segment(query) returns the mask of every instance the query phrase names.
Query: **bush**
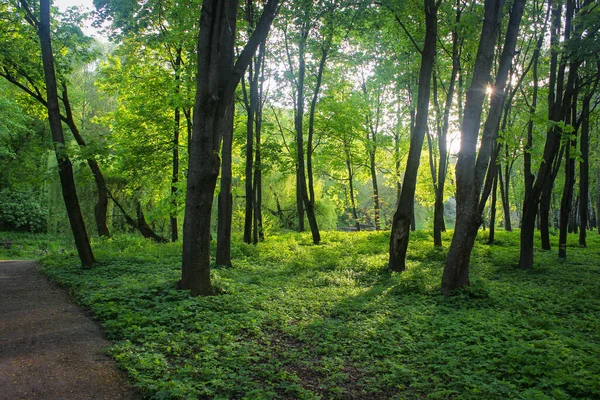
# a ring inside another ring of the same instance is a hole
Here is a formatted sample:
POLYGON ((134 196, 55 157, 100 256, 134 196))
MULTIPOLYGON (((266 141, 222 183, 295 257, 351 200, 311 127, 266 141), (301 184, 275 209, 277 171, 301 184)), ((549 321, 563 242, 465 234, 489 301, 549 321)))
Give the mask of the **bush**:
POLYGON ((39 201, 32 190, 13 191, 5 189, 0 192, 0 230, 39 232, 45 231, 46 227, 46 217, 43 212, 39 201))

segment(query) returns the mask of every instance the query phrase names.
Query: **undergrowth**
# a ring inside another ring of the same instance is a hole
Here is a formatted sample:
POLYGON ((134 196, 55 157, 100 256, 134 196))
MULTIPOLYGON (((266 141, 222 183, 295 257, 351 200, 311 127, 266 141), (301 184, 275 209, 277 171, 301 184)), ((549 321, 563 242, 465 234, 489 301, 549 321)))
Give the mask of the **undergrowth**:
POLYGON ((51 234, 41 234, 17 232, 0 231, 0 260, 33 260, 38 259, 50 253, 59 253, 72 255, 76 254, 73 248, 73 239, 51 234))
MULTIPOLYGON (((313 246, 308 234, 286 234, 269 238, 255 247, 234 239, 233 268, 213 267, 213 279, 221 295, 204 298, 191 298, 188 293, 173 289, 180 275, 181 244, 157 244, 126 236, 100 241, 94 245, 99 264, 91 270, 81 269, 72 253, 53 253, 42 259, 42 271, 65 287, 100 320, 113 345, 110 352, 145 397, 153 399, 241 398, 250 399, 389 399, 506 399, 510 398, 537 399, 600 398, 600 239, 592 233, 588 249, 579 248, 573 240, 568 249, 568 260, 560 262, 553 252, 537 252, 533 271, 518 270, 518 233, 497 232, 497 244, 488 246, 483 235, 477 241, 471 262, 471 286, 448 299, 439 295, 445 250, 435 249, 429 232, 413 233, 408 256, 408 269, 400 274, 385 270, 389 233, 366 232, 354 233, 324 232, 322 245, 313 246)), ((444 239, 446 249, 451 237, 447 234, 444 239)))

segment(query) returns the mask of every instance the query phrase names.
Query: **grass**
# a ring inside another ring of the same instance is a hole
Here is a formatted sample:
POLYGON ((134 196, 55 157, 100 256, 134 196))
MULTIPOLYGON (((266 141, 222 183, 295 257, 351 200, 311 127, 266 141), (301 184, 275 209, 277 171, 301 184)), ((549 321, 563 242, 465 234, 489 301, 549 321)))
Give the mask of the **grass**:
MULTIPOLYGON (((174 288, 180 274, 180 244, 157 245, 147 241, 125 236, 98 242, 94 246, 99 266, 83 271, 72 253, 52 253, 41 260, 43 272, 69 289, 80 303, 92 310, 114 344, 109 351, 146 398, 157 399, 237 398, 242 399, 422 399, 537 399, 600 398, 600 238, 592 233, 587 249, 577 247, 574 236, 568 250, 568 261, 559 262, 555 252, 537 252, 533 271, 518 270, 518 233, 497 232, 498 244, 488 247, 482 235, 475 245, 471 266, 471 287, 448 299, 439 295, 445 251, 434 249, 429 232, 413 233, 408 256, 408 270, 399 275, 383 268, 387 258, 388 233, 350 233, 324 232, 321 246, 312 246, 307 234, 286 234, 269 238, 257 247, 237 243, 233 249, 234 268, 213 268, 214 282, 221 294, 210 298, 194 298, 174 288)), ((451 236, 444 236, 446 247, 451 236)))
POLYGON ((19 233, 0 231, 0 260, 33 260, 38 259, 49 253, 63 253, 76 254, 74 249, 72 249, 72 239, 60 236, 49 234, 19 233))

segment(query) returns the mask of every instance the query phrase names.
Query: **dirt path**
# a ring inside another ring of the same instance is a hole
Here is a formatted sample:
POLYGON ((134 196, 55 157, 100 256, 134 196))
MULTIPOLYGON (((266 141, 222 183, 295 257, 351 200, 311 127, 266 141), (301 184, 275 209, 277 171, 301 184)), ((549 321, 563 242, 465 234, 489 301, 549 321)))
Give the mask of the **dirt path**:
POLYGON ((108 344, 100 327, 72 302, 63 290, 52 284, 38 272, 35 263, 28 261, 0 261, 0 400, 30 399, 35 400, 72 400, 97 399, 116 400, 137 399, 135 393, 125 384, 123 375, 104 352, 108 344))

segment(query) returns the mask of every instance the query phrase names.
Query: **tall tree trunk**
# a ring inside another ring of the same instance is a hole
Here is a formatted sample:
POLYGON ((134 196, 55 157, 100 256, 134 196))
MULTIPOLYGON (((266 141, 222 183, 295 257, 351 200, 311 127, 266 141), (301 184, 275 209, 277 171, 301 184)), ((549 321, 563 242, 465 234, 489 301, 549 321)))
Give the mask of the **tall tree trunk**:
POLYGON ((414 214, 413 210, 417 176, 422 146, 427 128, 427 120, 429 109, 431 78, 435 58, 437 34, 437 7, 434 0, 424 0, 424 4, 426 27, 425 39, 421 55, 421 64, 420 68, 416 119, 415 128, 411 136, 409 153, 403 181, 401 194, 396 211, 393 218, 389 252, 389 269, 399 272, 406 268, 406 255, 409 239, 411 220, 414 214))
POLYGON ((233 114, 234 106, 233 101, 228 108, 228 113, 225 117, 225 125, 223 129, 222 163, 221 170, 220 191, 218 197, 218 212, 217 235, 216 264, 224 266, 231 267, 231 246, 232 200, 232 154, 233 132, 233 114))
POLYGON ((246 108, 247 114, 247 119, 246 128, 247 132, 246 139, 246 153, 245 176, 245 209, 244 232, 243 239, 245 243, 251 243, 252 239, 253 216, 254 204, 253 176, 254 168, 253 164, 254 150, 253 146, 255 138, 254 130, 255 122, 256 109, 258 101, 258 72, 251 63, 249 67, 248 76, 248 81, 250 85, 250 97, 246 108))
POLYGON ((80 208, 76 190, 71 161, 67 155, 59 108, 58 95, 50 33, 50 0, 40 0, 40 19, 38 25, 38 35, 40 39, 44 75, 46 86, 48 115, 60 177, 62 193, 78 254, 83 267, 91 267, 95 261, 80 208))
POLYGON ((571 140, 566 144, 565 169, 565 179, 560 209, 559 232, 559 247, 558 254, 559 258, 566 258, 566 243, 570 216, 573 204, 573 194, 575 179, 575 167, 574 158, 571 157, 571 140))
POLYGON ((172 207, 173 209, 170 216, 171 234, 171 240, 174 242, 178 240, 178 203, 176 198, 177 194, 177 185, 179 181, 179 139, 181 115, 180 108, 176 106, 174 114, 174 122, 173 147, 172 174, 171 185, 172 207))
POLYGON ((515 50, 517 37, 525 2, 524 0, 516 0, 512 5, 508 27, 491 98, 488 116, 484 126, 479 155, 476 151, 485 90, 493 62, 495 46, 495 40, 498 36, 499 28, 504 2, 487 0, 485 4, 485 18, 478 50, 472 82, 467 95, 464 118, 461 128, 461 147, 456 167, 457 201, 457 216, 454 236, 447 257, 442 282, 442 290, 445 296, 469 284, 469 265, 471 252, 482 220, 481 210, 488 199, 480 195, 485 176, 490 166, 490 158, 493 154, 506 94, 505 89, 515 50))
MULTIPOLYGON (((314 244, 319 244, 321 240, 314 211, 314 205, 309 198, 305 170, 305 164, 303 132, 304 100, 304 85, 306 69, 305 50, 306 52, 306 42, 308 35, 308 29, 306 28, 302 36, 302 40, 299 49, 299 59, 298 76, 295 125, 296 133, 297 155, 297 188, 308 219, 314 244)), ((303 225, 303 218, 298 221, 303 225)))
POLYGON ((585 96, 582 107, 582 113, 580 145, 581 159, 579 166, 580 170, 579 183, 579 193, 580 197, 579 208, 580 220, 581 222, 579 236, 579 245, 583 247, 587 247, 586 236, 587 232, 587 228, 592 226, 588 223, 589 209, 588 211, 589 203, 589 129, 590 102, 591 98, 589 96, 585 96))
POLYGON ((278 0, 269 0, 255 29, 234 66, 233 61, 233 54, 238 2, 233 0, 205 0, 202 6, 198 44, 198 62, 197 89, 193 120, 193 132, 189 148, 189 161, 184 226, 182 268, 182 278, 178 287, 191 290, 192 295, 212 295, 213 291, 210 276, 210 229, 213 197, 220 166, 219 153, 223 133, 232 128, 224 125, 231 121, 228 117, 236 87, 249 64, 259 44, 266 38, 278 6, 278 0))
POLYGON ((493 182, 492 195, 490 209, 490 228, 488 240, 488 244, 493 244, 495 240, 495 236, 496 214, 497 190, 499 171, 500 170, 496 170, 496 175, 493 182))
POLYGON ((263 97, 264 73, 265 51, 265 40, 260 45, 258 58, 259 62, 256 67, 260 69, 258 100, 256 109, 255 126, 255 137, 256 143, 255 154, 254 177, 254 214, 253 237, 253 243, 256 244, 260 241, 264 240, 262 213, 262 173, 261 142, 263 107, 263 97))
MULTIPOLYGON (((94 213, 97 231, 99 236, 108 237, 110 236, 107 220, 108 208, 108 198, 106 182, 98 164, 96 160, 93 156, 88 156, 86 161, 93 175, 96 186, 98 199, 94 207, 94 213)), ((68 92, 67 86, 63 81, 62 86, 62 100, 65 111, 65 115, 62 119, 68 126, 77 144, 82 148, 88 146, 80 132, 74 119, 68 92)))
MULTIPOLYGON (((447 136, 449 128, 449 117, 452 106, 457 78, 460 67, 459 38, 457 29, 461 19, 462 13, 460 0, 458 0, 456 6, 456 16, 455 21, 457 26, 452 31, 453 44, 452 53, 452 69, 450 79, 447 90, 442 123, 441 130, 438 130, 439 160, 437 186, 435 193, 434 214, 434 246, 442 246, 441 232, 445 232, 444 209, 444 190, 446 177, 448 166, 447 136)), ((433 98, 437 97, 437 93, 433 98)))
MULTIPOLYGON (((529 196, 525 197, 523 205, 522 225, 520 235, 520 257, 519 264, 520 268, 527 269, 531 268, 533 264, 533 237, 537 210, 544 187, 552 177, 553 164, 558 156, 562 131, 556 123, 549 129, 544 148, 543 159, 529 196)), ((558 44, 562 13, 562 5, 559 0, 552 8, 550 72, 548 101, 549 109, 549 120, 556 122, 563 121, 569 109, 574 83, 578 68, 578 64, 571 63, 569 70, 566 89, 563 94, 565 72, 567 62, 564 56, 558 68, 558 44)), ((569 10, 572 6, 572 0, 567 0, 568 4, 564 30, 565 40, 569 39, 572 14, 569 10)))
POLYGON ((352 210, 352 215, 356 225, 357 231, 360 231, 360 223, 358 219, 356 204, 354 190, 354 179, 352 166, 351 161, 351 152, 349 148, 345 146, 346 161, 346 165, 348 174, 348 181, 350 196, 350 202, 352 210))
POLYGON ((509 193, 508 176, 505 183, 503 176, 502 168, 498 168, 498 176, 503 209, 504 227, 505 231, 512 232, 511 215, 509 197, 509 193))
POLYGON ((311 204, 311 207, 314 208, 315 200, 314 177, 312 157, 313 159, 314 145, 313 146, 314 138, 314 127, 316 107, 322 83, 322 79, 325 66, 328 57, 329 45, 326 43, 321 50, 321 59, 320 59, 316 77, 316 81, 314 90, 310 105, 309 114, 309 121, 307 141, 307 167, 308 189, 308 200, 311 204))
MULTIPOLYGON (((174 242, 178 240, 178 216, 177 187, 179 180, 179 147, 181 123, 181 110, 179 106, 176 106, 174 112, 174 130, 173 134, 172 167, 171 192, 173 211, 172 209, 170 217, 171 231, 171 240, 174 242)), ((176 56, 174 64, 175 72, 176 95, 180 93, 180 70, 182 62, 182 48, 178 47, 176 50, 176 56)))

